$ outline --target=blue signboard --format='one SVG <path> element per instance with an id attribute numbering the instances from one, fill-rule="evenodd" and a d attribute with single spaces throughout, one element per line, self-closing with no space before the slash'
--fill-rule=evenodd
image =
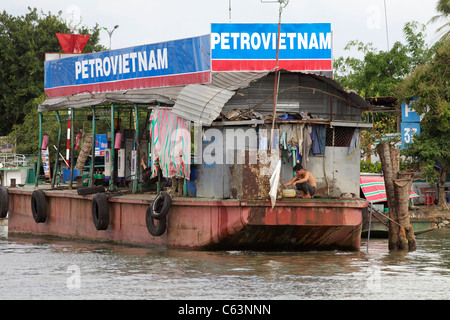
<path id="1" fill-rule="evenodd" d="M 415 122 L 413 123 L 408 123 L 402 122 L 401 125 L 401 139 L 402 143 L 401 147 L 402 149 L 408 147 L 405 145 L 412 143 L 415 136 L 420 134 L 420 123 Z"/>
<path id="2" fill-rule="evenodd" d="M 403 102 L 401 105 L 402 118 L 401 127 L 401 143 L 402 141 L 401 149 L 406 148 L 408 144 L 412 143 L 415 135 L 420 135 L 420 115 L 414 111 L 413 107 L 411 105 L 419 99 L 416 96 L 415 98 L 411 99 L 410 103 L 407 104 Z"/>
<path id="3" fill-rule="evenodd" d="M 64 96 L 82 93 L 95 93 L 170 86 L 210 82 L 211 78 L 210 57 L 210 35 L 191 38 L 172 41 L 83 55 L 45 62 L 45 76 L 44 87 L 47 97 L 53 97 Z"/>
<path id="4" fill-rule="evenodd" d="M 219 24 L 211 24 L 211 55 L 213 71 L 259 71 L 273 69 L 276 65 L 278 34 L 278 24 L 244 23 L 223 23 Z M 279 38 L 279 67 L 292 71 L 318 70 L 332 71 L 332 36 L 330 23 L 288 23 L 281 24 Z"/>
<path id="5" fill-rule="evenodd" d="M 409 104 L 407 104 L 403 102 L 401 105 L 402 119 L 403 122 L 420 122 L 420 115 L 414 111 L 413 107 L 411 107 L 411 103 Z M 418 99 L 416 98 L 414 99 L 412 99 L 411 102 L 415 101 Z"/>

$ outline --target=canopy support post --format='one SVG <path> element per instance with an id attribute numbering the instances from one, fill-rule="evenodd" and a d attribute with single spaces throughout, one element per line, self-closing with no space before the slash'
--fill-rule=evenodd
<path id="1" fill-rule="evenodd" d="M 74 111 L 73 109 L 69 114 L 70 116 L 70 120 L 69 118 L 70 124 L 70 151 L 70 173 L 69 190 L 72 190 L 73 183 L 74 159 Z"/>
<path id="2" fill-rule="evenodd" d="M 58 162 L 60 150 L 60 146 L 62 130 L 61 121 L 59 114 L 59 113 L 56 109 L 55 113 L 58 123 L 59 127 L 58 136 L 58 140 L 56 150 L 55 162 L 53 175 L 52 180 L 51 188 L 53 189 L 56 181 L 56 177 L 58 169 Z"/>
<path id="3" fill-rule="evenodd" d="M 133 193 L 137 193 L 138 177 L 137 171 L 138 173 L 139 155 L 140 144 L 139 137 L 139 127 L 138 108 L 136 102 L 134 105 L 134 119 L 135 125 L 134 146 L 134 150 L 133 150 L 135 154 L 134 161 L 134 172 L 132 172 L 132 176 L 134 176 L 133 181 Z"/>
<path id="4" fill-rule="evenodd" d="M 96 130 L 95 111 L 95 107 L 92 106 L 92 130 L 93 142 L 91 152 L 90 174 L 89 185 L 89 187 L 92 187 L 93 183 L 94 168 L 95 160 L 95 146 Z"/>
<path id="5" fill-rule="evenodd" d="M 41 147 L 42 149 L 43 131 L 43 117 L 42 112 L 39 112 L 39 138 L 38 155 L 38 159 L 36 171 L 35 180 L 35 188 L 37 188 L 39 179 L 41 162 L 42 152 Z"/>
<path id="6" fill-rule="evenodd" d="M 115 125 L 114 118 L 115 114 L 114 105 L 113 103 L 111 106 L 111 144 L 110 159 L 110 163 L 111 177 L 109 183 L 109 190 L 113 192 L 114 186 L 114 169 L 115 149 Z"/>

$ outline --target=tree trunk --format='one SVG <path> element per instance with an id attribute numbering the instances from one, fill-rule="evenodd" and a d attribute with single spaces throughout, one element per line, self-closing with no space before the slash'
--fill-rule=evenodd
<path id="1" fill-rule="evenodd" d="M 397 221 L 397 208 L 395 195 L 394 188 L 394 180 L 396 177 L 398 169 L 398 153 L 392 150 L 388 143 L 382 142 L 377 145 L 376 149 L 380 157 L 384 177 L 387 201 L 389 209 L 389 216 L 392 220 Z M 389 250 L 397 250 L 398 246 L 399 232 L 400 232 L 399 228 L 396 224 L 389 220 Z M 395 163 L 395 159 L 397 159 L 397 163 Z"/>
<path id="2" fill-rule="evenodd" d="M 449 209 L 449 207 L 446 200 L 445 188 L 445 184 L 447 175 L 449 168 L 450 167 L 444 167 L 444 168 L 440 170 L 439 174 L 438 189 L 438 206 L 442 208 L 443 209 Z"/>
<path id="3" fill-rule="evenodd" d="M 84 166 L 86 162 L 87 158 L 91 152 L 92 148 L 93 140 L 92 134 L 86 134 L 84 140 L 83 145 L 80 151 L 75 168 L 80 170 L 80 176 L 81 174 Z"/>
<path id="4" fill-rule="evenodd" d="M 416 241 L 414 232 L 413 228 L 410 223 L 409 211 L 408 210 L 407 220 L 404 220 L 404 219 L 400 222 L 405 229 L 407 242 L 408 242 L 408 249 L 411 251 L 416 249 Z M 409 201 L 409 197 L 412 186 L 413 180 L 413 174 L 412 172 L 400 171 L 402 172 L 398 172 L 397 177 L 400 179 L 407 179 L 410 181 L 410 185 L 405 192 L 407 192 L 408 198 L 408 203 Z"/>
<path id="5" fill-rule="evenodd" d="M 411 250 L 415 250 L 416 247 L 414 231 L 410 223 L 409 208 L 409 198 L 412 185 L 412 177 L 408 179 L 398 179 L 394 180 L 395 194 L 396 199 L 397 203 L 397 209 L 398 223 L 401 225 L 399 237 L 399 241 L 398 245 L 399 249 L 404 249 L 408 248 Z M 397 176 L 403 176 L 400 172 Z"/>
<path id="6" fill-rule="evenodd" d="M 412 185 L 412 173 L 404 172 L 399 172 L 399 158 L 400 150 L 390 147 L 388 143 L 380 143 L 377 147 L 377 151 L 380 157 L 385 182 L 386 194 L 389 210 L 389 216 L 394 221 L 389 221 L 389 250 L 406 249 L 415 250 L 416 246 L 414 231 L 410 223 L 409 212 L 409 198 Z"/>

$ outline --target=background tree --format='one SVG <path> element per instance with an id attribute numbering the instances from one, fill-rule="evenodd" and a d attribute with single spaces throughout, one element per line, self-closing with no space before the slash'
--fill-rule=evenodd
<path id="1" fill-rule="evenodd" d="M 436 6 L 436 9 L 440 14 L 433 17 L 429 22 L 429 23 L 433 23 L 437 21 L 442 20 L 447 21 L 447 22 L 435 31 L 439 33 L 442 32 L 443 34 L 440 40 L 440 41 L 449 40 L 450 40 L 450 21 L 448 21 L 448 20 L 450 13 L 450 0 L 439 0 Z"/>
<path id="2" fill-rule="evenodd" d="M 426 26 L 413 21 L 405 24 L 403 29 L 404 43 L 397 41 L 389 51 L 378 50 L 370 43 L 366 44 L 359 41 L 350 41 L 344 49 L 349 50 L 355 49 L 362 54 L 363 58 L 347 57 L 340 57 L 334 60 L 334 73 L 336 81 L 348 90 L 354 90 L 365 98 L 374 98 L 394 96 L 395 91 L 407 75 L 411 74 L 416 67 L 430 60 L 434 47 L 426 44 Z M 376 151 L 372 147 L 376 140 L 381 141 L 386 134 L 398 132 L 398 120 L 400 112 L 367 113 L 362 116 L 365 120 L 374 124 L 373 130 L 367 130 L 362 133 L 362 150 L 364 155 L 370 155 Z M 363 170 L 380 171 L 380 165 L 373 168 L 371 162 L 361 160 Z M 398 138 L 392 138 L 388 143 L 393 144 L 398 143 Z"/>
<path id="3" fill-rule="evenodd" d="M 55 15 L 49 13 L 38 13 L 37 9 L 28 8 L 29 12 L 25 16 L 15 17 L 4 11 L 0 14 L 0 113 L 2 117 L 0 124 L 0 136 L 9 134 L 14 125 L 23 123 L 24 118 L 31 110 L 33 100 L 41 96 L 44 91 L 44 68 L 45 52 L 62 52 L 61 47 L 54 33 L 69 33 L 70 29 L 62 18 L 62 11 Z M 94 52 L 106 49 L 98 44 L 100 31 L 98 24 L 93 28 L 83 27 L 79 30 L 79 34 L 90 34 L 91 36 L 83 52 Z"/>
<path id="4" fill-rule="evenodd" d="M 421 168 L 430 182 L 438 182 L 439 190 L 439 206 L 448 207 L 445 200 L 444 184 L 450 168 L 450 91 L 449 83 L 450 81 L 450 39 L 440 43 L 436 51 L 432 61 L 417 67 L 412 74 L 403 81 L 396 91 L 396 94 L 400 101 L 409 102 L 413 96 L 420 98 L 412 105 L 416 112 L 424 115 L 421 124 L 421 131 L 420 135 L 415 137 L 413 143 L 409 145 L 404 154 L 413 158 L 417 166 Z"/>
<path id="5" fill-rule="evenodd" d="M 413 21 L 406 23 L 403 29 L 406 44 L 397 41 L 389 51 L 382 51 L 374 48 L 372 43 L 365 44 L 357 40 L 349 42 L 345 48 L 345 50 L 355 49 L 363 54 L 363 59 L 352 57 L 340 57 L 334 60 L 334 75 L 336 80 L 347 90 L 356 90 L 362 97 L 373 97 L 388 96 L 392 95 L 398 84 L 419 65 L 429 61 L 432 50 L 426 43 L 425 38 L 426 26 Z"/>

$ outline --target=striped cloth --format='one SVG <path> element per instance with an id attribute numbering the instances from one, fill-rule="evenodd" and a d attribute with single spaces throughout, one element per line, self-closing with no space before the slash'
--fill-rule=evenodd
<path id="1" fill-rule="evenodd" d="M 386 191 L 384 182 L 384 178 L 381 176 L 360 176 L 360 186 L 363 193 L 366 199 L 367 200 L 372 203 L 387 201 Z M 411 190 L 410 198 L 420 197 Z"/>
<path id="2" fill-rule="evenodd" d="M 168 178 L 177 177 L 185 178 L 189 180 L 190 176 L 191 140 L 190 130 L 191 126 L 190 121 L 172 114 L 171 109 L 159 107 L 153 109 L 150 119 L 151 123 L 150 133 L 151 137 L 152 178 L 157 175 L 155 163 L 159 161 L 163 176 Z"/>

